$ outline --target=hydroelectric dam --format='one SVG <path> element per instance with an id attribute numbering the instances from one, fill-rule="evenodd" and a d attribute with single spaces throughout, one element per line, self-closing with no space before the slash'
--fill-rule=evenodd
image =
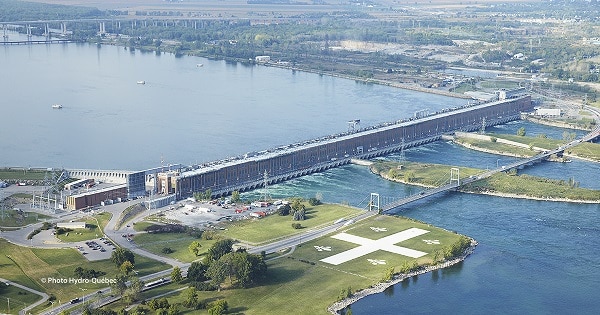
<path id="1" fill-rule="evenodd" d="M 240 156 L 168 171 L 156 174 L 156 193 L 173 196 L 177 199 L 189 197 L 195 193 L 209 191 L 214 196 L 223 196 L 235 191 L 244 191 L 253 189 L 336 167 L 350 163 L 351 159 L 369 159 L 438 140 L 444 135 L 459 131 L 472 131 L 520 119 L 520 113 L 532 111 L 533 107 L 530 95 L 517 94 L 498 101 L 469 105 L 442 110 L 428 115 L 417 115 L 411 118 L 346 132 L 257 152 L 252 152 Z"/>

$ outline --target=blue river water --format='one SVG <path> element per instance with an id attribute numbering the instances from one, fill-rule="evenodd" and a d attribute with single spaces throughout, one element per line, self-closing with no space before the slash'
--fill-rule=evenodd
<path id="1" fill-rule="evenodd" d="M 197 163 L 347 130 L 347 120 L 360 119 L 363 126 L 409 117 L 416 111 L 427 108 L 432 111 L 464 104 L 461 100 L 299 72 L 196 58 L 128 51 L 120 47 L 71 44 L 67 45 L 7 46 L 0 48 L 2 100 L 0 111 L 4 119 L 0 134 L 0 165 L 14 166 L 69 167 L 117 169 L 144 169 L 166 163 Z M 473 237 L 480 242 L 473 255 L 457 266 L 416 277 L 395 286 L 383 293 L 367 297 L 352 305 L 353 314 L 447 313 L 462 314 L 595 314 L 600 308 L 600 205 L 534 201 L 455 193 L 429 199 L 402 210 L 400 214 Z M 366 207 L 369 192 L 379 193 L 385 201 L 411 194 L 422 189 L 383 180 L 362 166 L 349 165 L 270 186 L 269 191 L 272 197 L 322 196 L 324 201 Z M 467 150 L 449 142 L 440 141 L 405 151 L 407 160 L 484 168 L 492 168 L 515 159 Z M 521 172 L 567 180 L 572 177 L 583 187 L 600 189 L 598 164 L 575 160 L 571 163 L 544 163 Z M 521 122 L 490 128 L 495 132 L 514 133 L 523 125 L 531 136 L 542 133 L 559 140 L 565 130 Z M 243 198 L 255 198 L 263 193 L 261 189 L 243 194 Z M 51 110 L 51 104 L 63 104 L 63 110 Z M 383 158 L 399 159 L 397 153 Z"/>

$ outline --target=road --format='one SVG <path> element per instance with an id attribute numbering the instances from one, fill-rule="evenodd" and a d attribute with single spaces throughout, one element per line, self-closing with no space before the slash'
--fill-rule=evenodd
<path id="1" fill-rule="evenodd" d="M 19 314 L 27 314 L 28 311 L 43 303 L 44 303 L 49 299 L 49 295 L 45 293 L 38 291 L 17 283 L 10 281 L 6 279 L 0 278 L 0 282 L 3 282 L 7 284 L 7 285 L 11 285 L 30 292 L 34 294 L 38 295 L 42 297 L 42 299 L 26 307 L 20 311 L 19 310 Z"/>

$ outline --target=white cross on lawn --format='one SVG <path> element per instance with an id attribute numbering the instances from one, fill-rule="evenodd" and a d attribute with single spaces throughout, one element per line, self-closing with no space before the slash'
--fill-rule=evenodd
<path id="1" fill-rule="evenodd" d="M 333 238 L 361 245 L 357 247 L 337 254 L 323 259 L 320 261 L 334 265 L 338 265 L 343 263 L 377 251 L 381 250 L 414 258 L 420 258 L 428 253 L 394 245 L 400 242 L 428 233 L 429 231 L 417 228 L 411 228 L 406 230 L 387 236 L 377 240 L 373 240 L 345 233 L 337 234 L 331 237 Z"/>

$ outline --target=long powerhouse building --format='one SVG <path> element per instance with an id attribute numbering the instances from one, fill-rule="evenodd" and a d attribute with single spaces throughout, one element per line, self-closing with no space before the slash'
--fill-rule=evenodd
<path id="1" fill-rule="evenodd" d="M 192 169 L 158 174 L 157 188 L 159 193 L 174 194 L 180 199 L 191 196 L 195 193 L 210 190 L 214 196 L 226 195 L 236 190 L 241 191 L 262 187 L 266 183 L 271 184 L 350 163 L 350 159 L 368 159 L 440 139 L 442 135 L 458 131 L 471 131 L 519 119 L 521 113 L 533 110 L 530 95 L 522 95 L 510 99 L 444 110 L 425 117 L 407 119 L 368 128 L 355 132 L 329 136 L 276 148 L 235 158 L 205 164 Z"/>

